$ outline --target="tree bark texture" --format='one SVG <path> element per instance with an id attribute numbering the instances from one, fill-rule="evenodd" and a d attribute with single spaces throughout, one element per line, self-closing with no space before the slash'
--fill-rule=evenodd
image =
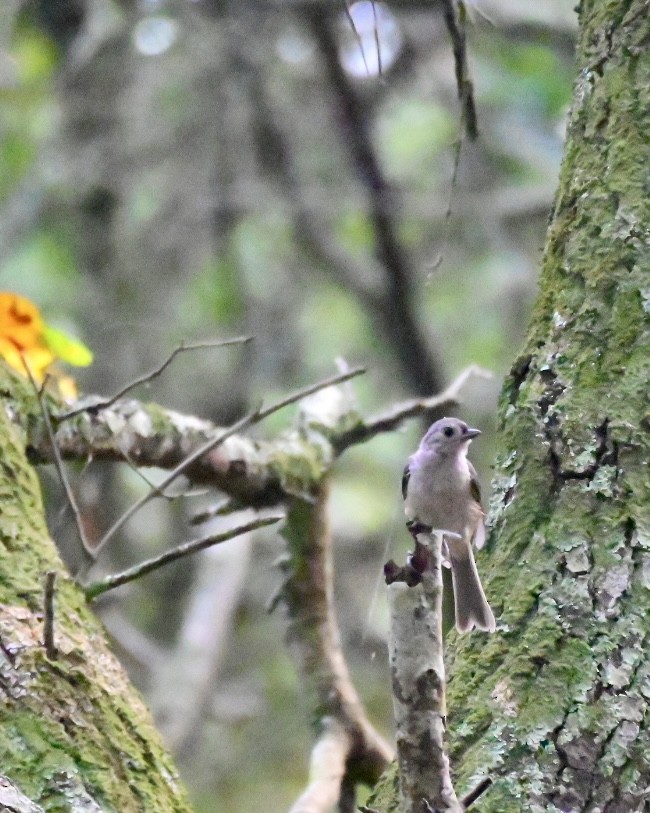
<path id="1" fill-rule="evenodd" d="M 496 635 L 474 634 L 451 640 L 448 704 L 451 760 L 458 790 L 465 793 L 487 774 L 495 781 L 471 808 L 479 813 L 638 813 L 648 809 L 650 794 L 650 477 L 650 415 L 648 393 L 650 374 L 650 139 L 650 4 L 645 0 L 584 0 L 581 4 L 575 92 L 569 120 L 565 155 L 546 245 L 539 295 L 526 343 L 506 380 L 500 408 L 500 447 L 490 512 L 491 532 L 486 556 L 478 558 L 490 601 L 500 618 Z M 370 807 L 383 810 L 396 808 L 391 776 Z"/>
<path id="2" fill-rule="evenodd" d="M 650 377 L 649 192 L 650 140 L 650 6 L 646 1 L 589 0 L 581 4 L 577 79 L 560 182 L 548 235 L 539 295 L 526 345 L 505 383 L 500 415 L 501 448 L 491 511 L 489 596 L 501 611 L 500 633 L 486 641 L 481 635 L 465 639 L 456 646 L 449 702 L 452 758 L 468 788 L 477 776 L 489 772 L 496 782 L 476 804 L 476 811 L 631 813 L 647 806 L 650 783 L 650 655 L 650 421 L 648 391 Z"/>
<path id="3" fill-rule="evenodd" d="M 442 585 L 440 543 L 438 539 L 433 557 L 434 566 L 422 574 L 422 583 L 411 587 L 402 582 L 391 583 L 388 589 L 389 618 L 389 655 L 399 771 L 401 813 L 422 813 L 424 800 L 434 809 L 451 813 L 458 813 L 462 810 L 451 782 L 448 759 L 445 750 L 445 677 L 442 626 Z"/>
<path id="4" fill-rule="evenodd" d="M 0 370 L 0 443 L 2 463 L 0 470 L 0 638 L 0 810 L 54 810 L 126 813 L 132 811 L 190 811 L 182 787 L 140 698 L 106 644 L 98 622 L 86 606 L 83 595 L 66 574 L 46 530 L 38 481 L 25 455 L 26 424 L 37 415 L 34 394 L 2 366 Z M 43 586 L 46 572 L 57 572 L 54 606 L 54 641 L 57 659 L 48 659 L 43 644 Z"/>

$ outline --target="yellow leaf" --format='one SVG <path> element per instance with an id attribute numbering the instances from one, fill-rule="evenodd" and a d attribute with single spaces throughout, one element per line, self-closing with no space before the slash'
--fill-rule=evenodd
<path id="1" fill-rule="evenodd" d="M 93 352 L 80 341 L 71 337 L 59 330 L 44 324 L 42 335 L 44 342 L 49 349 L 57 358 L 74 366 L 87 366 L 93 362 Z"/>

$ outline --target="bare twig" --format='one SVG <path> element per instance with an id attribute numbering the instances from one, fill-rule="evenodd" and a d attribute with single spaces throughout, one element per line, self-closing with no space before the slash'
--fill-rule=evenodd
<path id="1" fill-rule="evenodd" d="M 465 19 L 466 13 L 462 0 L 442 0 L 443 13 L 448 32 L 450 37 L 454 56 L 456 79 L 458 94 L 461 104 L 461 121 L 465 132 L 472 141 L 478 137 L 478 127 L 476 110 L 473 93 L 473 85 L 469 75 L 467 56 L 465 29 Z"/>
<path id="2" fill-rule="evenodd" d="M 87 585 L 83 588 L 87 599 L 91 600 L 108 591 L 135 580 L 174 561 L 214 545 L 219 544 L 240 535 L 281 521 L 285 517 L 282 515 L 267 517 L 262 517 L 218 534 L 214 534 L 184 543 L 169 551 L 140 563 L 120 573 L 110 575 L 102 579 Z"/>
<path id="3" fill-rule="evenodd" d="M 155 369 L 135 379 L 109 398 L 70 410 L 55 416 L 57 421 L 63 421 L 85 412 L 96 413 L 111 406 L 137 386 L 150 382 L 163 373 L 164 371 L 180 353 L 199 349 L 214 348 L 247 343 L 251 341 L 253 337 L 236 337 L 231 339 L 187 344 L 182 343 L 174 349 L 164 361 Z"/>
<path id="4" fill-rule="evenodd" d="M 449 240 L 450 226 L 451 217 L 453 212 L 453 204 L 461 158 L 463 142 L 462 126 L 455 145 L 452 174 L 450 184 L 447 206 L 444 217 L 442 243 L 441 247 L 436 257 L 430 265 L 428 277 L 430 279 L 432 275 L 441 265 L 445 257 Z"/>
<path id="5" fill-rule="evenodd" d="M 429 543 L 426 547 L 426 563 L 421 572 L 421 582 L 413 587 L 399 581 L 391 583 L 388 589 L 390 619 L 389 650 L 398 758 L 401 806 L 402 813 L 422 813 L 424 803 L 434 810 L 446 813 L 459 813 L 462 809 L 452 786 L 448 759 L 444 750 L 445 710 L 445 681 L 442 615 L 441 533 L 433 533 L 428 537 Z"/>
<path id="6" fill-rule="evenodd" d="M 219 516 L 223 516 L 242 509 L 242 505 L 231 499 L 226 498 L 198 513 L 192 516 L 189 520 L 189 525 L 198 525 L 203 524 Z"/>
<path id="7" fill-rule="evenodd" d="M 172 470 L 168 476 L 159 484 L 130 506 L 107 531 L 95 548 L 96 556 L 121 527 L 141 508 L 154 498 L 162 496 L 166 488 L 194 462 L 233 435 L 237 432 L 253 424 L 258 416 L 260 411 L 256 411 L 241 419 L 228 429 L 213 437 L 203 444 Z"/>
<path id="8" fill-rule="evenodd" d="M 343 383 L 366 372 L 366 369 L 362 367 L 356 367 L 299 390 L 265 409 L 260 410 L 257 418 L 255 422 L 258 422 L 267 417 L 271 414 L 286 406 L 296 402 L 320 390 Z"/>
<path id="9" fill-rule="evenodd" d="M 486 777 L 471 791 L 463 797 L 461 802 L 464 809 L 468 809 L 492 784 L 492 780 L 490 777 Z"/>
<path id="10" fill-rule="evenodd" d="M 82 516 L 66 474 L 58 446 L 56 441 L 49 411 L 45 402 L 43 390 L 39 387 L 25 358 L 22 356 L 23 364 L 37 397 L 46 430 L 52 451 L 53 461 L 68 502 L 74 515 L 79 535 L 87 560 L 92 561 L 94 557 L 94 551 L 86 537 Z"/>
<path id="11" fill-rule="evenodd" d="M 56 573 L 53 571 L 48 571 L 45 577 L 44 592 L 43 631 L 43 640 L 47 658 L 55 661 L 58 657 L 58 651 L 55 643 L 54 628 L 54 622 L 55 618 L 54 605 Z"/>
<path id="12" fill-rule="evenodd" d="M 470 378 L 474 377 L 491 378 L 491 373 L 476 365 L 470 365 L 458 375 L 454 381 L 441 393 L 427 398 L 410 399 L 395 405 L 385 412 L 359 423 L 355 426 L 342 432 L 332 440 L 339 454 L 351 445 L 366 442 L 381 433 L 391 431 L 403 423 L 407 419 L 437 412 L 457 405 L 460 392 Z"/>
<path id="13" fill-rule="evenodd" d="M 345 373 L 339 374 L 299 390 L 264 409 L 260 407 L 202 445 L 172 470 L 168 476 L 161 483 L 146 494 L 126 510 L 106 533 L 95 549 L 96 555 L 114 535 L 136 512 L 151 500 L 162 495 L 168 486 L 198 459 L 221 444 L 227 439 L 243 429 L 255 424 L 272 414 L 289 405 L 319 390 L 344 382 L 365 372 L 365 368 L 358 367 Z"/>
<path id="14" fill-rule="evenodd" d="M 477 115 L 473 93 L 473 86 L 468 70 L 465 30 L 465 21 L 467 14 L 463 0 L 442 0 L 444 18 L 452 44 L 455 63 L 455 72 L 459 98 L 461 102 L 460 129 L 454 150 L 453 167 L 447 206 L 444 218 L 444 229 L 441 249 L 429 267 L 429 276 L 440 267 L 445 257 L 449 236 L 449 228 L 463 145 L 465 134 L 473 141 L 478 137 Z"/>
<path id="15" fill-rule="evenodd" d="M 344 0 L 343 4 L 346 17 L 357 41 L 367 75 L 370 76 L 370 72 L 366 56 L 362 38 L 359 33 L 352 16 L 348 2 Z"/>
<path id="16" fill-rule="evenodd" d="M 378 21 L 376 3 L 372 0 L 372 4 L 374 28 L 374 37 L 377 54 L 377 68 L 378 74 L 381 78 L 383 74 L 380 37 L 379 36 Z"/>
<path id="17" fill-rule="evenodd" d="M 156 485 L 142 472 L 141 468 L 132 458 L 130 454 L 123 449 L 122 454 L 123 460 L 138 478 L 142 480 L 150 489 L 155 489 Z M 178 499 L 198 496 L 202 496 L 207 493 L 206 489 L 194 491 L 184 491 L 174 494 L 161 493 L 158 496 L 171 502 Z"/>
<path id="18" fill-rule="evenodd" d="M 343 726 L 335 718 L 326 718 L 323 722 L 323 731 L 312 749 L 308 786 L 290 809 L 289 813 L 326 813 L 335 807 L 339 802 L 341 787 L 346 771 L 346 762 L 352 746 L 351 738 Z"/>

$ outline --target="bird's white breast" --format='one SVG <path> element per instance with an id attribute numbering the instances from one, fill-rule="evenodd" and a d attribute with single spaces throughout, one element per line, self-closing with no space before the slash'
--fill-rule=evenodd
<path id="1" fill-rule="evenodd" d="M 470 484 L 471 474 L 465 457 L 454 456 L 445 459 L 432 455 L 424 455 L 420 453 L 413 456 L 409 462 L 410 474 L 405 501 L 405 513 L 409 519 L 415 519 L 435 529 L 445 529 L 465 536 L 467 529 L 475 526 L 480 508 L 470 496 Z"/>

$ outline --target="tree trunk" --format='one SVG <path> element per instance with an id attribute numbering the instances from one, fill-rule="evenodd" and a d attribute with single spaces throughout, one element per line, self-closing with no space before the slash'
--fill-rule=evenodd
<path id="1" fill-rule="evenodd" d="M 650 132 L 650 19 L 648 3 L 589 0 L 581 4 L 578 73 L 559 188 L 548 235 L 540 291 L 526 345 L 505 384 L 501 408 L 501 445 L 491 517 L 489 595 L 502 612 L 500 633 L 487 641 L 479 635 L 454 650 L 450 729 L 454 733 L 452 759 L 468 787 L 479 774 L 490 773 L 496 781 L 475 808 L 480 811 L 571 811 L 625 813 L 643 810 L 650 784 L 650 742 L 647 704 L 650 699 L 650 506 L 648 382 L 650 378 L 649 196 Z"/>
<path id="2" fill-rule="evenodd" d="M 0 495 L 0 751 L 0 809 L 36 812 L 46 809 L 103 813 L 137 811 L 190 811 L 179 781 L 141 700 L 107 646 L 99 624 L 86 606 L 83 596 L 64 571 L 45 526 L 38 481 L 25 455 L 27 423 L 34 417 L 35 401 L 33 393 L 1 364 L 0 387 L 3 402 L 0 411 Z M 43 646 L 43 582 L 49 570 L 57 573 L 54 609 L 54 641 L 57 657 L 48 657 Z"/>
<path id="3" fill-rule="evenodd" d="M 648 716 L 650 693 L 650 416 L 648 394 L 650 375 L 649 188 L 650 140 L 650 14 L 647 0 L 583 0 L 579 9 L 578 73 L 561 176 L 548 235 L 539 296 L 526 344 L 505 383 L 500 411 L 500 446 L 491 509 L 488 554 L 478 561 L 493 608 L 501 618 L 494 637 L 475 633 L 452 641 L 449 654 L 451 676 L 448 699 L 451 761 L 460 793 L 470 790 L 487 774 L 495 781 L 471 808 L 482 813 L 551 813 L 636 813 L 647 809 L 650 784 L 650 740 Z M 395 794 L 387 782 L 380 792 L 371 807 L 394 810 Z"/>

